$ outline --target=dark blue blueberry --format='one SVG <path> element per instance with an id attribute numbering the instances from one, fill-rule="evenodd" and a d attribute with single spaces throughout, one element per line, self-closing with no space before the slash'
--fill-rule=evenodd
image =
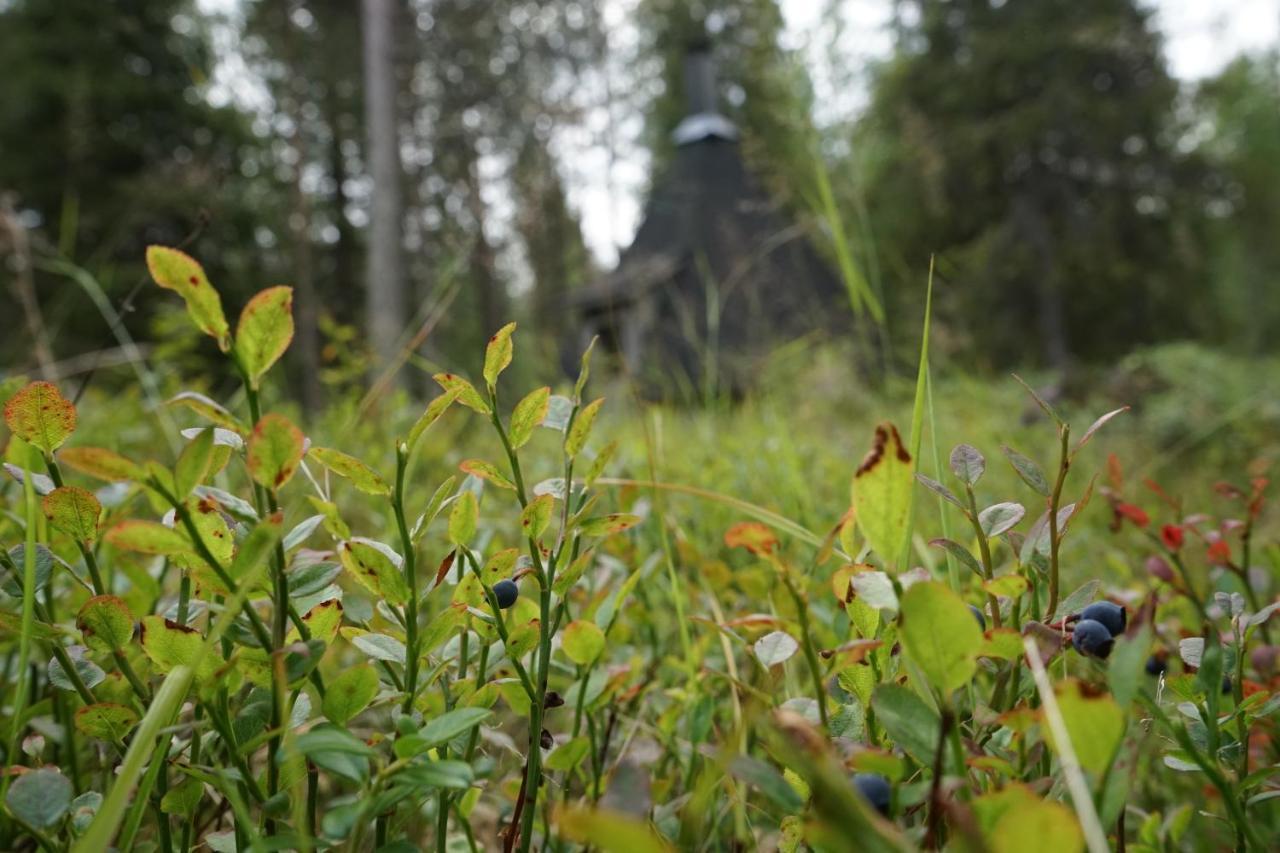
<path id="1" fill-rule="evenodd" d="M 1222 684 L 1222 694 L 1228 694 L 1232 692 L 1232 684 L 1231 680 L 1229 676 L 1224 676 Z"/>
<path id="2" fill-rule="evenodd" d="M 516 583 L 509 579 L 504 579 L 493 585 L 493 591 L 497 600 L 499 607 L 503 609 L 507 609 L 514 605 L 519 596 L 519 589 Z"/>
<path id="3" fill-rule="evenodd" d="M 983 614 L 980 608 L 979 608 L 971 604 L 967 605 L 980 625 L 981 630 L 985 631 L 986 627 L 986 622 Z"/>
<path id="4" fill-rule="evenodd" d="M 1083 619 L 1075 624 L 1072 636 L 1072 643 L 1079 654 L 1104 659 L 1108 657 L 1114 644 L 1114 640 L 1112 635 L 1105 625 L 1098 621 L 1090 619 Z"/>
<path id="5" fill-rule="evenodd" d="M 891 801 L 891 789 L 890 784 L 884 776 L 873 773 L 860 773 L 854 775 L 852 780 L 854 786 L 867 802 L 885 817 L 889 816 Z"/>
<path id="6" fill-rule="evenodd" d="M 1127 623 L 1127 611 L 1123 606 L 1107 601 L 1098 601 L 1084 608 L 1080 614 L 1080 620 L 1093 620 L 1102 624 L 1114 638 L 1124 633 Z"/>
<path id="7" fill-rule="evenodd" d="M 1156 676 L 1160 675 L 1166 672 L 1168 668 L 1167 659 L 1158 655 L 1151 655 L 1146 664 L 1146 671 L 1149 675 Z"/>

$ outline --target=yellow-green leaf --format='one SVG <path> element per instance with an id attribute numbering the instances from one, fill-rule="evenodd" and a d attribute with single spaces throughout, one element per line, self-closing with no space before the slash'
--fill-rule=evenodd
<path id="1" fill-rule="evenodd" d="M 325 517 L 323 524 L 327 532 L 336 539 L 341 540 L 350 538 L 350 531 L 348 525 L 343 521 L 335 504 L 315 496 L 308 496 L 308 500 L 317 511 Z"/>
<path id="2" fill-rule="evenodd" d="M 377 694 L 379 687 L 379 680 L 376 672 L 370 664 L 361 664 L 345 669 L 328 685 L 322 705 L 322 711 L 327 718 L 339 726 L 343 726 L 367 707 Z"/>
<path id="3" fill-rule="evenodd" d="M 190 816 L 195 814 L 204 795 L 204 787 L 202 782 L 194 778 L 188 778 L 168 790 L 161 799 L 160 809 L 163 813 L 183 816 Z"/>
<path id="4" fill-rule="evenodd" d="M 334 449 L 313 446 L 307 453 L 325 467 L 337 475 L 349 480 L 359 490 L 367 494 L 378 496 L 385 496 L 391 494 L 391 487 L 371 467 L 354 457 Z"/>
<path id="5" fill-rule="evenodd" d="M 144 481 L 147 476 L 145 469 L 140 465 L 125 457 L 112 451 L 95 447 L 72 447 L 61 450 L 58 454 L 59 461 L 66 466 L 89 476 L 109 482 L 128 481 Z"/>
<path id="6" fill-rule="evenodd" d="M 168 673 L 176 666 L 193 666 L 199 664 L 196 675 L 201 680 L 208 679 L 221 664 L 222 660 L 216 649 L 210 649 L 206 655 L 202 653 L 204 638 L 194 629 L 156 615 L 150 615 L 142 617 L 141 644 L 144 652 L 160 673 Z"/>
<path id="7" fill-rule="evenodd" d="M 513 448 L 517 449 L 525 445 L 532 437 L 537 427 L 546 418 L 550 403 L 551 389 L 545 386 L 535 390 L 524 397 L 514 408 L 509 425 L 508 438 Z"/>
<path id="8" fill-rule="evenodd" d="M 159 286 L 177 292 L 186 302 L 188 313 L 200 330 L 216 339 L 221 350 L 225 352 L 230 348 L 230 331 L 222 309 L 220 296 L 209 281 L 201 265 L 188 255 L 175 249 L 152 245 L 146 249 L 146 261 L 152 277 Z"/>
<path id="9" fill-rule="evenodd" d="M 255 426 L 248 442 L 247 456 L 249 471 L 254 480 L 263 486 L 276 491 L 291 479 L 302 459 L 304 447 L 304 438 L 302 432 L 284 416 L 277 414 L 267 414 Z"/>
<path id="10" fill-rule="evenodd" d="M 487 345 L 484 362 L 483 374 L 487 384 L 491 387 L 495 386 L 501 372 L 511 363 L 513 355 L 513 346 L 512 335 L 516 327 L 516 323 L 512 322 L 503 327 L 491 337 Z"/>
<path id="11" fill-rule="evenodd" d="M 247 428 L 229 411 L 217 402 L 202 394 L 190 391 L 184 391 L 167 401 L 167 405 L 180 405 L 188 408 L 215 424 L 238 434 L 243 435 L 248 432 Z"/>
<path id="12" fill-rule="evenodd" d="M 401 571 L 402 559 L 397 554 L 393 560 L 391 549 L 369 540 L 353 539 L 342 543 L 339 549 L 340 559 L 342 563 L 360 583 L 376 596 L 382 597 L 391 605 L 398 606 L 407 602 L 409 595 L 408 585 Z"/>
<path id="13" fill-rule="evenodd" d="M 124 705 L 112 703 L 97 703 L 80 708 L 75 714 L 74 723 L 77 730 L 90 737 L 111 742 L 120 742 L 138 722 L 139 717 L 134 710 Z"/>
<path id="14" fill-rule="evenodd" d="M 461 404 L 481 414 L 488 415 L 491 411 L 489 406 L 470 382 L 456 374 L 446 373 L 434 374 L 433 379 L 448 393 L 454 394 L 455 399 Z"/>
<path id="15" fill-rule="evenodd" d="M 585 445 L 588 439 L 593 425 L 599 411 L 604 402 L 604 398 L 599 398 L 583 407 L 578 413 L 573 422 L 565 439 L 565 453 L 570 458 L 575 458 Z"/>
<path id="16" fill-rule="evenodd" d="M 1081 766 L 1090 773 L 1101 774 L 1105 772 L 1118 750 L 1126 729 L 1125 713 L 1108 694 L 1088 692 L 1079 680 L 1069 679 L 1054 686 L 1057 700 L 1069 738 Z M 1046 738 L 1055 753 L 1059 748 L 1048 725 L 1043 725 Z"/>
<path id="17" fill-rule="evenodd" d="M 251 387 L 257 388 L 260 378 L 286 351 L 293 337 L 294 325 L 292 310 L 292 287 L 276 286 L 260 291 L 247 303 L 240 316 L 236 329 L 235 350 L 241 366 L 249 380 Z"/>
<path id="18" fill-rule="evenodd" d="M 609 536 L 628 529 L 640 523 L 642 519 L 637 515 L 621 513 L 614 513 L 603 516 L 584 520 L 579 528 L 583 536 Z"/>
<path id="19" fill-rule="evenodd" d="M 120 598 L 108 594 L 90 598 L 80 609 L 76 623 L 86 646 L 95 651 L 108 652 L 124 648 L 132 640 L 134 628 L 134 617 L 128 605 Z"/>
<path id="20" fill-rule="evenodd" d="M 490 482 L 501 488 L 516 491 L 516 486 L 500 472 L 496 466 L 491 463 L 478 459 L 469 459 L 463 461 L 459 466 L 462 471 Z"/>
<path id="21" fill-rule="evenodd" d="M 47 453 L 51 453 L 63 444 L 76 428 L 77 414 L 72 402 L 63 397 L 57 387 L 51 383 L 42 381 L 30 383 L 8 400 L 4 407 L 4 421 L 12 433 Z"/>
<path id="22" fill-rule="evenodd" d="M 178 459 L 174 471 L 174 481 L 178 499 L 185 499 L 197 485 L 201 485 L 209 473 L 213 462 L 214 441 L 215 435 L 214 428 L 210 427 L 201 430 L 196 437 L 185 446 Z"/>
<path id="23" fill-rule="evenodd" d="M 969 681 L 974 676 L 977 667 L 976 658 L 983 641 L 982 631 L 967 605 L 944 584 L 930 581 L 913 584 L 901 597 L 900 639 L 904 650 L 934 686 L 947 694 Z"/>
<path id="24" fill-rule="evenodd" d="M 475 535 L 478 525 L 478 505 L 474 493 L 468 490 L 461 493 L 455 502 L 450 512 L 448 527 L 449 540 L 456 545 L 466 545 Z"/>
<path id="25" fill-rule="evenodd" d="M 886 569 L 891 569 L 907 533 L 911 503 L 914 464 L 895 426 L 887 423 L 877 427 L 873 447 L 863 460 L 854 477 L 852 488 L 852 500 L 858 527 L 885 564 Z"/>
<path id="26" fill-rule="evenodd" d="M 73 486 L 61 486 L 42 498 L 42 508 L 45 515 L 54 527 L 81 542 L 91 542 L 97 539 L 100 528 L 101 505 L 94 494 L 85 489 Z"/>
<path id="27" fill-rule="evenodd" d="M 461 394 L 461 388 L 455 386 L 451 389 L 447 388 L 443 394 L 433 399 L 411 429 L 407 443 L 409 448 L 413 447 L 427 429 L 435 423 Z"/>
<path id="28" fill-rule="evenodd" d="M 331 643 L 337 638 L 342 621 L 343 607 L 341 601 L 334 599 L 319 603 L 302 616 L 302 621 L 307 625 L 311 638 L 320 640 L 327 644 Z"/>
<path id="29" fill-rule="evenodd" d="M 621 813 L 582 807 L 562 807 L 556 811 L 556 828 L 571 840 L 597 848 L 604 853 L 665 853 L 671 849 L 645 822 Z"/>
<path id="30" fill-rule="evenodd" d="M 603 631 L 591 621 L 575 620 L 565 627 L 561 636 L 562 650 L 574 663 L 585 666 L 597 658 L 605 646 L 605 636 Z"/>
<path id="31" fill-rule="evenodd" d="M 526 535 L 535 539 L 540 538 L 549 525 L 553 514 L 556 499 L 548 493 L 537 497 L 529 503 L 522 512 L 520 518 L 521 527 Z"/>
<path id="32" fill-rule="evenodd" d="M 181 532 L 157 522 L 142 520 L 126 520 L 118 523 L 108 530 L 105 536 L 105 541 L 112 546 L 123 550 L 156 555 L 168 555 L 190 551 L 192 544 Z"/>

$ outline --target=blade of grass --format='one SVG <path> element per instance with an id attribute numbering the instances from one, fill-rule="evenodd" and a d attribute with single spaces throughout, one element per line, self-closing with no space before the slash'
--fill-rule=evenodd
<path id="1" fill-rule="evenodd" d="M 18 685 L 12 715 L 12 722 L 7 752 L 11 762 L 15 762 L 25 706 L 29 692 L 29 676 L 30 642 L 34 625 L 36 568 L 36 506 L 33 479 L 26 465 L 26 454 L 23 454 L 23 491 L 25 506 L 25 527 L 21 635 L 19 641 Z M 7 792 L 12 776 L 6 774 L 0 789 L 0 802 Z"/>
<path id="2" fill-rule="evenodd" d="M 913 405 L 910 438 L 910 454 L 918 470 L 922 440 L 923 422 L 928 383 L 929 344 L 931 320 L 931 309 L 934 263 L 931 257 L 927 285 L 924 319 L 915 394 Z M 905 568 L 909 562 L 913 527 L 916 489 L 913 484 L 911 491 L 907 514 L 908 524 L 900 552 L 899 566 Z"/>

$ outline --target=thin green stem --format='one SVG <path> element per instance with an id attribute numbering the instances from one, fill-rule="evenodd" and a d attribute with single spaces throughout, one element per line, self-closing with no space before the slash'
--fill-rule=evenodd
<path id="1" fill-rule="evenodd" d="M 1064 424 L 1059 428 L 1060 440 L 1060 459 L 1057 478 L 1050 499 L 1048 510 L 1048 517 L 1050 536 L 1049 596 L 1046 612 L 1049 619 L 1056 613 L 1059 596 L 1059 555 L 1060 539 L 1058 525 L 1058 510 L 1065 481 L 1070 465 L 1069 439 L 1070 433 L 1069 425 Z"/>

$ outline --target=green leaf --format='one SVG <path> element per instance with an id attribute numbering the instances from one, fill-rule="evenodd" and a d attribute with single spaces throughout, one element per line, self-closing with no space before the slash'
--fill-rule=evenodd
<path id="1" fill-rule="evenodd" d="M 138 714 L 131 708 L 124 705 L 109 703 L 98 703 L 82 707 L 75 713 L 74 722 L 76 729 L 90 737 L 110 742 L 121 742 L 139 721 Z"/>
<path id="2" fill-rule="evenodd" d="M 81 606 L 76 623 L 85 644 L 94 651 L 108 652 L 125 648 L 132 641 L 135 621 L 133 615 L 125 601 L 115 596 L 104 595 L 91 598 Z"/>
<path id="3" fill-rule="evenodd" d="M 914 481 L 914 462 L 903 445 L 896 427 L 887 423 L 877 427 L 873 446 L 862 462 L 853 480 L 852 499 L 857 525 L 873 549 L 890 569 L 896 562 L 898 552 L 909 528 L 912 486 Z"/>
<path id="4" fill-rule="evenodd" d="M 375 752 L 363 741 L 343 729 L 328 725 L 319 725 L 294 739 L 294 747 L 313 763 L 325 770 L 358 783 L 362 783 L 369 773 L 369 759 Z"/>
<path id="5" fill-rule="evenodd" d="M 577 768 L 590 751 L 590 741 L 587 735 L 581 735 L 557 746 L 546 758 L 545 765 L 548 769 L 563 772 L 568 772 Z"/>
<path id="6" fill-rule="evenodd" d="M 884 728 L 894 743 L 904 750 L 923 766 L 932 766 L 937 746 L 940 720 L 936 712 L 917 694 L 905 686 L 888 683 L 875 688 L 871 702 L 877 720 Z M 854 667 L 868 671 L 870 667 Z"/>
<path id="7" fill-rule="evenodd" d="M 91 689 L 101 683 L 106 677 L 105 672 L 92 661 L 84 657 L 84 649 L 80 647 L 71 647 L 66 650 L 76 672 L 82 682 Z M 75 685 L 67 674 L 58 659 L 54 658 L 49 661 L 47 672 L 50 684 L 60 689 L 70 692 L 77 690 Z"/>
<path id="8" fill-rule="evenodd" d="M 201 484 L 209 473 L 213 460 L 215 432 L 213 427 L 201 429 L 196 437 L 184 447 L 177 461 L 174 471 L 175 494 L 180 500 L 186 498 L 196 486 Z"/>
<path id="9" fill-rule="evenodd" d="M 7 806 L 11 813 L 32 827 L 42 830 L 55 826 L 68 811 L 73 795 L 73 784 L 58 770 L 44 768 L 23 773 L 16 778 L 9 787 L 5 800 Z"/>
<path id="10" fill-rule="evenodd" d="M 904 594 L 901 601 L 900 640 L 905 651 L 933 685 L 946 694 L 965 684 L 974 676 L 977 667 L 976 658 L 982 643 L 982 631 L 965 603 L 945 585 L 937 582 L 921 582 L 911 586 Z"/>
<path id="11" fill-rule="evenodd" d="M 984 577 L 983 567 L 967 548 L 951 540 L 943 538 L 938 538 L 930 541 L 930 545 L 941 548 L 949 553 L 979 577 Z"/>
<path id="12" fill-rule="evenodd" d="M 304 435 L 294 424 L 281 414 L 266 414 L 255 426 L 248 442 L 247 463 L 251 475 L 256 482 L 270 490 L 278 490 L 291 479 L 302 459 L 304 450 Z"/>
<path id="13" fill-rule="evenodd" d="M 244 540 L 239 545 L 228 571 L 233 580 L 239 581 L 249 576 L 251 572 L 264 562 L 274 549 L 282 534 L 281 516 L 276 514 L 255 525 Z"/>
<path id="14" fill-rule="evenodd" d="M 107 543 L 122 550 L 158 555 L 169 555 L 191 551 L 192 544 L 182 532 L 158 522 L 142 520 L 126 520 L 118 523 L 107 531 L 104 538 Z"/>
<path id="15" fill-rule="evenodd" d="M 74 447 L 61 450 L 58 454 L 58 460 L 67 466 L 82 473 L 108 482 L 131 481 L 144 481 L 147 477 L 146 471 L 142 466 L 115 452 L 101 448 L 91 447 Z"/>
<path id="16" fill-rule="evenodd" d="M 459 403 L 483 415 L 489 415 L 492 410 L 472 384 L 462 377 L 449 373 L 434 374 L 433 379 L 442 387 L 447 394 L 452 394 Z"/>
<path id="17" fill-rule="evenodd" d="M 393 777 L 397 786 L 411 788 L 415 790 L 445 788 L 462 790 L 469 788 L 474 781 L 474 772 L 471 766 L 465 762 L 453 760 L 440 760 L 438 761 L 416 761 L 401 770 Z"/>
<path id="18" fill-rule="evenodd" d="M 77 414 L 73 403 L 62 396 L 57 387 L 51 383 L 41 381 L 30 383 L 8 400 L 4 407 L 4 421 L 13 434 L 47 453 L 51 453 L 63 444 L 74 431 L 77 421 Z"/>
<path id="19" fill-rule="evenodd" d="M 1055 685 L 1055 692 L 1069 739 L 1081 767 L 1092 773 L 1100 775 L 1106 771 L 1120 746 L 1126 728 L 1125 713 L 1109 695 L 1089 695 L 1078 680 L 1070 679 Z M 1057 752 L 1059 748 L 1048 725 L 1043 727 L 1047 743 Z"/>
<path id="20" fill-rule="evenodd" d="M 781 631 L 773 631 L 758 640 L 754 645 L 753 649 L 757 658 L 763 666 L 767 668 L 784 662 L 792 657 L 799 649 L 799 645 L 796 640 L 786 633 Z"/>
<path id="21" fill-rule="evenodd" d="M 535 390 L 524 397 L 515 407 L 511 416 L 508 432 L 508 438 L 514 450 L 518 449 L 526 444 L 532 437 L 538 425 L 542 423 L 548 414 L 550 403 L 550 387 L 543 387 Z"/>
<path id="22" fill-rule="evenodd" d="M 1049 483 L 1040 467 L 1033 461 L 1007 446 L 1002 446 L 1002 450 L 1020 478 L 1034 490 L 1043 496 L 1049 497 L 1052 491 Z"/>
<path id="23" fill-rule="evenodd" d="M 0 576 L 0 588 L 9 596 L 19 600 L 23 599 L 23 577 L 26 555 L 25 544 L 19 544 L 10 549 L 7 555 L 12 565 L 17 568 L 17 576 L 6 570 Z M 51 577 L 54 566 L 54 555 L 44 544 L 37 544 L 34 551 L 35 573 L 34 592 L 39 592 L 46 587 Z"/>
<path id="24" fill-rule="evenodd" d="M 974 809 L 982 834 L 992 853 L 1024 853 L 1028 850 L 1034 850 L 1038 853 L 1078 853 L 1084 846 L 1083 835 L 1071 809 L 1059 802 L 1043 800 L 1022 784 L 1011 784 L 995 792 L 983 795 L 974 801 Z"/>
<path id="25" fill-rule="evenodd" d="M 759 789 L 767 798 L 786 813 L 795 813 L 804 807 L 804 801 L 788 781 L 771 766 L 759 760 L 746 755 L 738 755 L 730 762 L 729 770 L 732 775 Z"/>
<path id="26" fill-rule="evenodd" d="M 1099 580 L 1095 579 L 1086 582 L 1061 601 L 1055 614 L 1044 621 L 1057 621 L 1064 617 L 1078 612 L 1085 606 L 1095 600 L 1101 584 Z"/>
<path id="27" fill-rule="evenodd" d="M 559 596 L 563 596 L 567 591 L 582 575 L 591 562 L 594 556 L 594 550 L 586 550 L 581 554 L 563 571 L 557 573 L 553 583 L 553 592 Z"/>
<path id="28" fill-rule="evenodd" d="M 343 568 L 340 564 L 328 561 L 309 564 L 293 570 L 289 575 L 289 594 L 291 598 L 300 598 L 316 594 L 323 590 L 342 572 Z"/>
<path id="29" fill-rule="evenodd" d="M 371 540 L 356 538 L 342 543 L 339 548 L 340 561 L 358 581 L 377 597 L 383 598 L 392 606 L 404 605 L 409 599 L 409 588 L 402 571 L 403 558 L 386 546 Z"/>
<path id="30" fill-rule="evenodd" d="M 184 299 L 189 314 L 199 329 L 214 338 L 223 352 L 228 351 L 231 343 L 229 326 L 223 313 L 220 296 L 210 283 L 201 265 L 185 253 L 175 249 L 152 245 L 146 249 L 146 262 L 152 277 L 159 286 L 176 292 Z"/>
<path id="31" fill-rule="evenodd" d="M 351 641 L 353 645 L 372 658 L 400 664 L 406 663 L 407 657 L 407 651 L 405 645 L 395 638 L 382 634 L 363 634 L 353 637 Z"/>
<path id="32" fill-rule="evenodd" d="M 600 398 L 593 401 L 582 408 L 574 419 L 565 438 L 564 449 L 568 458 L 573 459 L 581 452 L 589 437 L 595 420 L 604 402 L 604 398 Z"/>
<path id="33" fill-rule="evenodd" d="M 1012 374 L 1013 378 L 1026 390 L 1036 403 L 1055 423 L 1060 428 L 1065 426 L 1065 422 L 1055 409 L 1040 396 L 1029 384 L 1016 374 Z"/>
<path id="34" fill-rule="evenodd" d="M 980 512 L 978 520 L 981 528 L 988 538 L 994 538 L 1006 532 L 1020 522 L 1025 515 L 1025 508 L 1014 502 L 1004 502 L 988 507 Z"/>
<path id="35" fill-rule="evenodd" d="M 516 486 L 505 476 L 499 470 L 494 464 L 478 459 L 467 459 L 460 463 L 459 468 L 469 474 L 492 483 L 496 486 L 507 490 L 516 491 Z"/>
<path id="36" fill-rule="evenodd" d="M 184 391 L 166 401 L 166 405 L 180 405 L 188 408 L 215 424 L 240 435 L 246 434 L 248 430 L 232 413 L 220 404 L 205 395 L 190 391 Z"/>
<path id="37" fill-rule="evenodd" d="M 160 809 L 163 813 L 189 817 L 194 815 L 198 809 L 204 795 L 204 787 L 202 782 L 193 778 L 187 778 L 176 786 L 168 790 L 161 799 Z"/>
<path id="38" fill-rule="evenodd" d="M 516 327 L 516 323 L 512 322 L 504 326 L 490 338 L 486 347 L 483 370 L 483 376 L 490 387 L 496 386 L 499 375 L 511 363 L 513 355 L 513 346 L 512 335 Z"/>
<path id="39" fill-rule="evenodd" d="M 1150 654 L 1152 639 L 1150 626 L 1144 624 L 1132 637 L 1121 636 L 1116 638 L 1116 643 L 1108 660 L 1108 685 L 1117 704 L 1122 708 L 1127 708 L 1136 696 L 1142 691 L 1145 674 L 1145 666 Z"/>
<path id="40" fill-rule="evenodd" d="M 427 722 L 417 734 L 427 749 L 443 744 L 468 731 L 474 726 L 491 716 L 491 711 L 483 708 L 466 707 L 456 709 L 434 718 Z"/>
<path id="41" fill-rule="evenodd" d="M 42 499 L 42 508 L 45 516 L 53 526 L 80 542 L 93 542 L 99 535 L 102 506 L 92 492 L 75 486 L 63 486 L 55 489 Z"/>
<path id="42" fill-rule="evenodd" d="M 251 298 L 241 313 L 236 329 L 235 352 L 252 388 L 257 389 L 261 377 L 286 351 L 294 336 L 294 322 L 292 312 L 292 287 L 276 286 L 261 291 Z"/>
<path id="43" fill-rule="evenodd" d="M 595 334 L 592 338 L 587 347 L 584 351 L 580 361 L 580 369 L 578 377 L 575 383 L 574 394 L 574 398 L 575 402 L 581 403 L 582 393 L 590 376 L 590 365 L 591 357 L 599 337 Z"/>
<path id="44" fill-rule="evenodd" d="M 646 823 L 624 814 L 596 808 L 568 807 L 556 811 L 556 828 L 565 836 L 574 841 L 598 848 L 603 853 L 665 853 L 671 849 Z"/>
<path id="45" fill-rule="evenodd" d="M 464 546 L 475 536 L 478 525 L 478 505 L 475 494 L 468 489 L 459 495 L 450 512 L 448 527 L 449 541 L 458 546 Z"/>
<path id="46" fill-rule="evenodd" d="M 576 664 L 584 666 L 593 662 L 603 650 L 605 645 L 605 634 L 595 623 L 583 620 L 575 620 L 565 627 L 561 635 L 562 651 Z"/>
<path id="47" fill-rule="evenodd" d="M 381 476 L 368 465 L 356 458 L 337 450 L 321 447 L 311 447 L 307 455 L 315 459 L 326 468 L 339 476 L 349 480 L 359 491 L 376 496 L 387 496 L 391 494 L 391 488 Z"/>
<path id="48" fill-rule="evenodd" d="M 969 486 L 975 486 L 985 472 L 985 458 L 977 449 L 967 444 L 959 444 L 952 450 L 950 457 L 950 466 L 952 471 L 959 480 Z"/>
<path id="49" fill-rule="evenodd" d="M 339 726 L 344 726 L 367 707 L 379 691 L 379 680 L 376 672 L 371 665 L 363 664 L 343 670 L 328 686 L 322 704 L 322 711 L 327 718 Z"/>

